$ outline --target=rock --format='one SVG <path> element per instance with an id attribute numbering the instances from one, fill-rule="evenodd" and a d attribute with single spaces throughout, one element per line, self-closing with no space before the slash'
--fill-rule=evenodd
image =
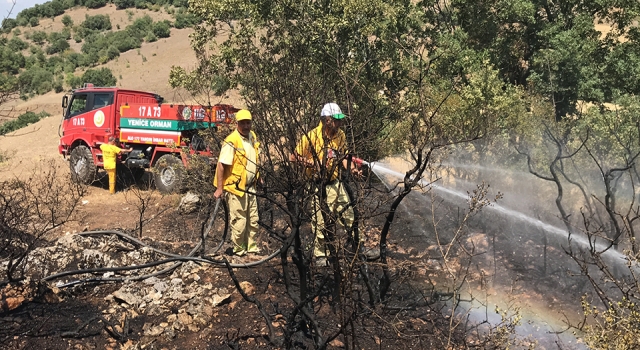
<path id="1" fill-rule="evenodd" d="M 185 325 L 190 325 L 193 321 L 192 317 L 186 313 L 179 313 L 177 317 L 180 322 Z"/>
<path id="2" fill-rule="evenodd" d="M 246 294 L 250 296 L 254 294 L 255 294 L 255 288 L 251 283 L 247 281 L 242 281 L 244 282 L 240 282 L 240 286 Z"/>
<path id="3" fill-rule="evenodd" d="M 62 299 L 60 296 L 60 290 L 59 288 L 55 286 L 50 286 L 52 287 L 44 287 L 45 289 L 42 293 L 42 298 L 41 296 L 40 300 L 51 304 L 58 303 L 62 301 Z"/>
<path id="4" fill-rule="evenodd" d="M 114 298 L 123 301 L 128 304 L 133 306 L 137 306 L 141 302 L 140 298 L 130 293 L 122 291 L 122 289 L 119 290 L 113 293 Z"/>
<path id="5" fill-rule="evenodd" d="M 205 318 L 199 317 L 194 317 L 194 324 L 199 326 L 204 327 L 208 325 L 209 323 Z"/>
<path id="6" fill-rule="evenodd" d="M 162 315 L 163 313 L 163 309 L 158 305 L 150 305 L 147 310 L 146 314 L 150 316 L 155 316 Z"/>
<path id="7" fill-rule="evenodd" d="M 164 331 L 164 337 L 169 340 L 174 338 L 176 336 L 175 332 L 173 328 L 166 328 Z"/>
<path id="8" fill-rule="evenodd" d="M 216 307 L 224 303 L 229 301 L 230 299 L 231 294 L 223 294 L 219 295 L 217 294 L 212 297 L 212 304 L 215 308 Z"/>
<path id="9" fill-rule="evenodd" d="M 145 299 L 154 300 L 158 300 L 162 298 L 162 294 L 154 291 L 146 295 L 145 298 Z"/>
<path id="10" fill-rule="evenodd" d="M 208 306 L 204 306 L 203 309 L 204 314 L 209 317 L 212 317 L 214 312 L 212 307 Z"/>
<path id="11" fill-rule="evenodd" d="M 189 192 L 183 196 L 178 206 L 178 211 L 183 214 L 188 214 L 194 212 L 197 208 L 198 205 L 200 201 L 200 198 L 195 194 L 191 192 Z"/>
<path id="12" fill-rule="evenodd" d="M 101 267 L 104 265 L 105 257 L 103 253 L 97 250 L 93 249 L 84 249 L 82 253 L 82 257 L 83 261 L 84 261 L 92 267 Z"/>
<path id="13" fill-rule="evenodd" d="M 155 288 L 157 292 L 161 293 L 167 290 L 168 288 L 167 284 L 164 282 L 158 282 L 154 284 L 154 288 Z"/>
<path id="14" fill-rule="evenodd" d="M 149 336 L 157 336 L 163 333 L 165 329 L 159 326 L 152 326 L 154 327 L 150 327 L 149 329 L 144 331 L 144 335 Z"/>
<path id="15" fill-rule="evenodd" d="M 25 300 L 24 296 L 19 296 L 6 298 L 5 300 L 2 300 L 1 309 L 4 311 L 8 311 L 13 310 L 20 306 Z"/>
<path id="16" fill-rule="evenodd" d="M 334 347 L 338 347 L 342 348 L 344 347 L 344 343 L 338 339 L 333 339 L 329 344 Z"/>
<path id="17" fill-rule="evenodd" d="M 151 277 L 144 280 L 142 281 L 146 284 L 150 285 L 154 285 L 159 282 L 161 282 L 161 280 L 156 277 Z"/>
<path id="18" fill-rule="evenodd" d="M 57 245 L 63 246 L 69 249 L 70 250 L 76 250 L 80 248 L 80 244 L 82 241 L 82 237 L 74 234 L 71 234 L 60 237 L 57 241 Z"/>

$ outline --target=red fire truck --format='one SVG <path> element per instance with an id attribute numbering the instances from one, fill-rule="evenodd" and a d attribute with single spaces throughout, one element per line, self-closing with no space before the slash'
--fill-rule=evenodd
<path id="1" fill-rule="evenodd" d="M 156 188 L 165 193 L 177 191 L 180 187 L 183 173 L 193 155 L 208 157 L 211 163 L 215 163 L 215 155 L 197 131 L 207 128 L 216 128 L 217 123 L 230 123 L 232 115 L 238 110 L 230 105 L 219 104 L 214 106 L 186 105 L 163 103 L 163 98 L 155 93 L 108 87 L 95 87 L 91 84 L 86 84 L 83 88 L 77 89 L 62 98 L 63 116 L 60 133 L 59 152 L 70 161 L 71 178 L 75 182 L 89 184 L 95 180 L 98 170 L 102 168 L 103 162 L 100 144 L 108 142 L 108 138 L 111 134 L 117 138 L 122 148 L 134 148 L 131 153 L 121 155 L 120 162 L 136 177 L 141 176 L 147 168 L 154 168 L 153 172 Z"/>

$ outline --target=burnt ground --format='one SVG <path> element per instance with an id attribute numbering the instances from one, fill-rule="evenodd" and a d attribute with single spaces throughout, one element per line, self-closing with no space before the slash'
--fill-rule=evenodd
<path id="1" fill-rule="evenodd" d="M 225 267 L 187 262 L 169 274 L 136 281 L 64 285 L 93 275 L 65 276 L 42 286 L 34 281 L 57 272 L 89 268 L 138 265 L 163 259 L 162 255 L 110 235 L 78 236 L 81 231 L 117 230 L 132 235 L 150 246 L 176 254 L 186 255 L 196 244 L 208 213 L 206 209 L 186 214 L 176 209 L 181 200 L 181 195 L 162 196 L 151 190 L 135 191 L 130 188 L 110 197 L 103 181 L 90 186 L 74 221 L 64 226 L 42 246 L 30 264 L 30 281 L 2 286 L 3 311 L 0 315 L 0 349 L 44 349 L 229 349 L 279 348 L 270 342 L 269 330 L 256 305 L 241 297 Z M 400 348 L 443 349 L 450 335 L 454 344 L 463 345 L 462 326 L 451 327 L 449 318 L 443 316 L 447 303 L 438 302 L 438 298 L 446 300 L 454 285 L 442 272 L 430 211 L 420 194 L 415 194 L 402 205 L 392 228 L 389 245 L 389 264 L 394 279 L 387 302 L 372 309 L 363 303 L 354 321 L 355 347 L 360 348 L 396 349 Z M 567 274 L 567 261 L 561 249 L 548 245 L 545 263 L 540 258 L 543 244 L 530 228 L 516 227 L 521 236 L 514 240 L 512 223 L 486 211 L 485 217 L 475 216 L 466 225 L 465 238 L 460 241 L 467 251 L 474 251 L 474 261 L 466 271 L 469 288 L 495 295 L 497 291 L 509 290 L 510 297 L 524 302 L 533 301 L 561 310 L 581 295 L 584 282 Z M 281 338 L 287 315 L 294 306 L 285 289 L 280 262 L 277 258 L 256 267 L 233 269 L 244 290 L 259 301 L 267 313 L 277 338 Z M 321 328 L 328 333 L 337 331 L 336 312 L 328 289 L 314 300 Z M 460 219 L 459 202 L 455 205 L 438 202 L 435 215 L 444 219 L 436 226 L 444 244 L 452 238 L 442 232 L 451 232 Z M 362 230 L 370 242 L 376 242 L 383 215 L 364 220 Z M 295 348 L 313 348 L 313 341 L 305 323 L 300 325 L 292 343 Z M 138 229 L 140 200 L 148 201 L 142 232 Z M 277 244 L 262 232 L 263 251 L 270 253 Z M 153 272 L 154 267 L 123 274 L 132 277 Z M 328 348 L 344 348 L 342 336 L 329 343 Z M 449 261 L 460 271 L 465 259 L 461 258 Z M 319 285 L 322 280 L 323 269 L 316 269 L 314 277 Z M 538 346 L 542 348 L 574 349 L 569 345 L 561 344 L 556 347 Z M 379 262 L 370 262 L 370 271 L 379 271 Z M 367 199 L 372 203 L 378 203 L 374 193 Z M 96 276 L 104 278 L 118 277 L 103 273 Z M 8 312 L 10 302 L 20 305 Z M 219 242 L 209 242 L 210 248 Z"/>
<path id="2" fill-rule="evenodd" d="M 8 349 L 143 349 L 176 349 L 279 348 L 269 342 L 268 329 L 256 306 L 244 300 L 236 288 L 226 269 L 206 264 L 185 263 L 171 273 L 138 281 L 121 281 L 106 283 L 73 283 L 82 279 L 119 277 L 111 272 L 60 277 L 43 285 L 34 281 L 58 272 L 82 269 L 138 265 L 162 259 L 161 255 L 111 235 L 77 235 L 84 231 L 117 230 L 138 238 L 150 246 L 177 254 L 186 255 L 198 241 L 207 210 L 187 214 L 175 209 L 182 198 L 178 195 L 161 196 L 157 192 L 126 190 L 110 196 L 103 181 L 89 187 L 75 221 L 68 223 L 39 248 L 30 260 L 26 281 L 2 286 L 3 311 L 0 315 L 0 347 Z M 390 239 L 392 272 L 395 280 L 387 302 L 371 310 L 367 305 L 360 305 L 358 317 L 354 320 L 355 346 L 359 348 L 442 348 L 442 333 L 448 330 L 447 320 L 439 315 L 432 306 L 424 302 L 426 291 L 417 290 L 416 285 L 407 282 L 414 276 L 424 276 L 425 272 L 417 262 L 426 251 L 427 244 L 417 244 L 405 228 L 410 224 L 401 217 L 397 221 L 399 235 Z M 264 306 L 277 337 L 281 337 L 286 314 L 295 306 L 286 295 L 278 258 L 256 267 L 233 269 L 237 280 L 248 294 L 256 298 Z M 315 299 L 320 327 L 328 333 L 337 331 L 336 315 L 328 288 Z M 293 343 L 294 348 L 314 348 L 311 335 L 304 324 L 300 324 Z M 142 233 L 136 228 L 141 198 L 148 201 Z M 371 242 L 375 241 L 379 223 L 372 220 L 362 228 Z M 261 239 L 265 253 L 273 251 L 274 242 L 265 236 Z M 122 273 L 130 277 L 151 273 L 153 268 Z M 328 348 L 344 348 L 341 335 L 329 344 Z M 323 269 L 316 269 L 314 275 L 319 285 L 322 281 Z M 372 269 L 376 269 L 377 262 L 371 262 Z"/>

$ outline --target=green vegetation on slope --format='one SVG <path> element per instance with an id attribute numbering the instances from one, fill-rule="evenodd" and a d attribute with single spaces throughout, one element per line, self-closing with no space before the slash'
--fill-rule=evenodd
<path id="1" fill-rule="evenodd" d="M 153 42 L 170 36 L 171 27 L 182 28 L 192 26 L 199 22 L 194 15 L 186 11 L 187 1 L 154 0 L 148 1 L 116 1 L 117 9 L 136 8 L 159 11 L 163 5 L 166 12 L 174 14 L 176 22 L 166 20 L 154 22 L 149 15 L 134 20 L 129 16 L 131 24 L 122 29 L 118 26 L 114 28 L 108 15 L 99 14 L 91 16 L 87 15 L 82 23 L 74 23 L 70 16 L 64 15 L 61 20 L 65 28 L 58 32 L 49 32 L 29 29 L 38 25 L 40 18 L 52 18 L 63 14 L 66 10 L 78 5 L 93 8 L 101 8 L 109 2 L 101 0 L 69 1 L 54 0 L 25 10 L 17 15 L 16 19 L 4 19 L 0 31 L 3 35 L 0 39 L 0 73 L 4 88 L 19 91 L 19 96 L 24 99 L 51 91 L 61 92 L 67 88 L 74 88 L 90 82 L 100 86 L 107 81 L 109 86 L 117 84 L 110 71 L 110 78 L 104 71 L 108 68 L 102 68 L 97 80 L 89 81 L 85 78 L 96 78 L 94 74 L 80 74 L 77 70 L 83 70 L 101 65 L 118 58 L 121 53 L 140 48 L 143 42 Z M 71 49 L 70 39 L 82 44 L 80 53 Z"/>
<path id="2" fill-rule="evenodd" d="M 24 127 L 37 122 L 42 119 L 51 115 L 44 111 L 37 114 L 33 112 L 27 112 L 19 116 L 17 119 L 6 122 L 0 125 L 0 135 L 5 135 L 9 133 Z"/>

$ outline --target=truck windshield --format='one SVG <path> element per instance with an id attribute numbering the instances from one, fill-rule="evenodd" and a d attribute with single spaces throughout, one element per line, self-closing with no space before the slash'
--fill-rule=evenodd
<path id="1" fill-rule="evenodd" d="M 74 95 L 72 100 L 67 114 L 67 118 L 69 118 L 85 111 L 86 111 L 87 101 L 87 94 L 77 94 L 79 95 Z"/>

